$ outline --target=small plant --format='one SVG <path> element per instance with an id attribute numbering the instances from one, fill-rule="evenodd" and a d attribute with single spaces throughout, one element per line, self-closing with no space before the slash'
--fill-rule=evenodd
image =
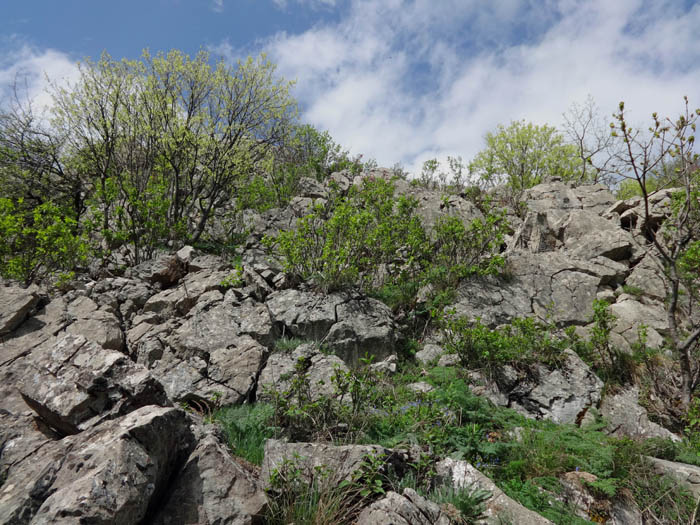
<path id="1" fill-rule="evenodd" d="M 623 293 L 630 295 L 637 296 L 641 296 L 644 294 L 644 290 L 641 288 L 635 286 L 624 284 L 622 288 Z"/>
<path id="2" fill-rule="evenodd" d="M 275 341 L 274 346 L 275 350 L 281 352 L 292 352 L 298 347 L 306 342 L 306 341 L 300 338 L 283 336 Z"/>
<path id="3" fill-rule="evenodd" d="M 280 431 L 273 426 L 274 414 L 274 408 L 270 405 L 262 404 L 233 406 L 220 409 L 214 414 L 214 419 L 221 425 L 227 438 L 228 444 L 233 454 L 243 458 L 256 465 L 261 465 L 264 457 L 264 444 L 267 439 L 275 437 Z"/>
<path id="4" fill-rule="evenodd" d="M 235 266 L 232 272 L 227 275 L 220 283 L 220 286 L 225 289 L 232 288 L 238 288 L 245 285 L 245 281 L 243 278 L 243 266 L 239 263 L 235 265 Z"/>
<path id="5" fill-rule="evenodd" d="M 492 497 L 492 493 L 470 484 L 463 487 L 455 488 L 451 486 L 447 486 L 439 487 L 426 496 L 437 503 L 453 505 L 459 512 L 464 524 L 467 525 L 476 525 L 486 518 L 486 502 Z"/>

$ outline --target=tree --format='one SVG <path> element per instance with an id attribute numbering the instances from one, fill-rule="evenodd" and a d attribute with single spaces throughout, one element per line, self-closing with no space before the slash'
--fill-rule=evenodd
<path id="1" fill-rule="evenodd" d="M 290 83 L 275 77 L 275 67 L 263 56 L 230 65 L 222 61 L 213 65 L 205 51 L 192 58 L 175 50 L 154 56 L 145 51 L 139 60 L 114 60 L 105 53 L 97 62 L 88 60 L 81 64 L 78 80 L 70 86 L 52 85 L 53 105 L 50 111 L 50 124 L 33 117 L 30 106 L 18 106 L 0 117 L 0 181 L 4 182 L 1 197 L 12 198 L 15 211 L 20 200 L 26 212 L 47 202 L 74 207 L 68 215 L 78 228 L 82 227 L 99 233 L 104 256 L 121 246 L 132 263 L 148 258 L 156 247 L 167 242 L 198 242 L 215 212 L 231 200 L 273 150 L 279 150 L 289 137 L 297 106 L 289 94 Z"/>
<path id="2" fill-rule="evenodd" d="M 614 182 L 613 177 L 616 172 L 615 162 L 617 158 L 612 150 L 617 144 L 609 131 L 609 123 L 600 117 L 598 108 L 590 94 L 583 104 L 573 103 L 567 112 L 563 114 L 564 121 L 563 129 L 570 143 L 575 147 L 577 154 L 581 161 L 579 178 L 581 182 L 601 183 L 611 186 Z"/>
<path id="3" fill-rule="evenodd" d="M 688 314 L 693 303 L 698 301 L 697 285 L 700 267 L 700 164 L 698 154 L 694 152 L 696 126 L 700 110 L 690 111 L 687 97 L 684 97 L 685 109 L 677 120 L 659 118 L 656 112 L 652 114 L 652 123 L 646 134 L 628 124 L 623 101 L 614 115 L 615 122 L 611 123 L 612 135 L 622 145 L 616 156 L 621 176 L 636 182 L 641 193 L 644 213 L 641 228 L 647 243 L 647 254 L 651 256 L 665 277 L 667 285 L 666 313 L 669 326 L 670 343 L 680 362 L 683 402 L 687 406 L 700 382 L 700 365 L 697 354 L 700 338 L 700 327 L 682 327 L 682 314 Z M 673 179 L 678 186 L 671 195 L 670 214 L 661 226 L 652 216 L 653 207 L 651 183 L 670 171 L 674 172 Z M 688 308 L 683 309 L 683 300 Z"/>
<path id="4" fill-rule="evenodd" d="M 492 187 L 498 185 L 506 185 L 509 199 L 516 202 L 523 191 L 541 182 L 548 176 L 558 176 L 565 180 L 575 180 L 580 177 L 581 163 L 574 146 L 565 143 L 564 138 L 555 128 L 547 125 L 540 126 L 522 121 L 514 121 L 507 127 L 499 125 L 496 132 L 490 132 L 485 136 L 486 146 L 473 160 L 469 165 L 469 171 L 472 182 L 484 187 Z"/>

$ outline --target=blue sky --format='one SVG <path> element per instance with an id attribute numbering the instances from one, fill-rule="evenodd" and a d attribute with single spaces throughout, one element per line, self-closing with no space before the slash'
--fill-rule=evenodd
<path id="1" fill-rule="evenodd" d="M 5 1 L 0 18 L 0 89 L 6 99 L 8 88 L 20 74 L 38 104 L 49 104 L 44 74 L 61 83 L 75 78 L 77 60 L 106 51 L 116 58 L 136 58 L 145 46 L 154 51 L 176 48 L 193 55 L 202 48 L 229 61 L 265 51 L 285 78 L 297 80 L 294 96 L 299 100 L 303 119 L 329 132 L 340 144 L 389 166 L 399 162 L 415 172 L 425 158 L 460 155 L 468 161 L 483 145 L 483 134 L 516 118 L 560 126 L 563 112 L 592 95 L 603 116 L 612 114 L 621 99 L 641 121 L 654 111 L 671 115 L 680 110 L 683 94 L 697 107 L 700 101 L 700 4 L 686 0 L 127 0 L 117 2 L 78 0 Z"/>

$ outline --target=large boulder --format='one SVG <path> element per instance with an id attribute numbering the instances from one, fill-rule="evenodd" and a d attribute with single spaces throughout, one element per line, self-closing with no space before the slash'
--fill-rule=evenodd
<path id="1" fill-rule="evenodd" d="M 674 478 L 685 486 L 692 493 L 695 500 L 700 499 L 700 467 L 693 465 L 670 461 L 657 458 L 647 457 L 652 464 L 657 475 L 668 475 Z"/>
<path id="2" fill-rule="evenodd" d="M 347 363 L 351 365 L 357 364 L 361 358 L 368 354 L 380 360 L 390 355 L 398 338 L 397 328 L 391 310 L 381 302 L 374 299 L 337 293 L 325 294 L 290 289 L 277 292 L 270 295 L 266 303 L 273 321 L 279 332 L 283 334 L 310 340 L 323 341 Z"/>
<path id="3" fill-rule="evenodd" d="M 649 420 L 646 409 L 639 405 L 638 400 L 639 392 L 638 387 L 634 386 L 614 394 L 604 396 L 600 406 L 600 414 L 608 423 L 606 431 L 610 434 L 617 437 L 628 437 L 636 439 L 661 438 L 671 439 L 676 441 L 681 439 L 660 425 Z"/>
<path id="4" fill-rule="evenodd" d="M 357 518 L 356 525 L 372 525 L 381 524 L 404 525 L 448 525 L 460 522 L 454 508 L 452 513 L 445 511 L 437 504 L 422 497 L 412 489 L 406 488 L 401 495 L 391 490 L 382 498 L 364 509 Z"/>
<path id="5" fill-rule="evenodd" d="M 528 251 L 514 251 L 507 255 L 508 277 L 500 279 L 470 280 L 462 284 L 457 291 L 458 299 L 454 307 L 458 315 L 473 319 L 480 318 L 482 323 L 493 326 L 510 322 L 513 318 L 534 316 L 543 319 L 549 319 L 559 325 L 586 325 L 592 316 L 592 305 L 600 288 L 622 282 L 627 274 L 627 266 L 602 257 L 587 261 L 573 259 L 561 253 L 555 252 L 532 253 Z"/>
<path id="6" fill-rule="evenodd" d="M 466 461 L 448 458 L 443 460 L 436 465 L 436 475 L 438 483 L 451 486 L 457 489 L 463 488 L 478 489 L 489 492 L 490 496 L 486 503 L 485 514 L 486 518 L 485 522 L 490 525 L 495 525 L 503 523 L 516 523 L 520 525 L 548 525 L 552 523 L 545 518 L 521 505 L 509 497 L 491 480 Z"/>
<path id="7" fill-rule="evenodd" d="M 27 374 L 19 385 L 20 392 L 27 404 L 51 427 L 66 435 L 75 434 L 109 419 L 113 419 L 146 405 L 168 406 L 170 403 L 161 384 L 143 367 L 130 361 L 127 356 L 119 352 L 106 350 L 80 336 L 66 335 L 48 347 L 43 355 L 32 363 L 33 370 Z"/>
<path id="8" fill-rule="evenodd" d="M 598 404 L 604 384 L 572 350 L 564 350 L 561 364 L 554 369 L 538 363 L 526 372 L 519 371 L 507 365 L 498 372 L 496 382 L 501 395 L 495 398 L 495 402 L 514 408 L 528 417 L 551 420 L 557 423 L 578 423 L 590 408 Z"/>
<path id="9" fill-rule="evenodd" d="M 323 396 L 330 397 L 336 395 L 336 389 L 332 379 L 336 373 L 348 372 L 348 367 L 340 358 L 334 355 L 328 355 L 321 353 L 316 344 L 302 344 L 291 353 L 276 352 L 269 357 L 266 364 L 259 377 L 258 382 L 257 399 L 270 398 L 272 391 L 281 393 L 287 391 L 291 385 L 294 373 L 300 360 L 302 360 L 304 373 L 308 374 L 307 383 L 311 400 L 317 400 Z"/>
<path id="10" fill-rule="evenodd" d="M 40 295 L 38 289 L 34 287 L 26 289 L 18 286 L 4 286 L 0 285 L 0 337 L 9 333 L 19 326 L 38 304 L 40 300 Z"/>
<path id="11" fill-rule="evenodd" d="M 184 523 L 194 523 L 202 525 L 251 525 L 258 523 L 266 502 L 264 492 L 259 488 L 256 475 L 233 458 L 230 452 L 213 433 L 207 433 L 199 442 L 182 469 L 176 476 L 174 486 L 163 506 L 153 523 L 157 525 L 176 525 Z"/>
<path id="12" fill-rule="evenodd" d="M 67 333 L 84 337 L 96 343 L 105 349 L 121 351 L 124 346 L 124 335 L 122 331 L 121 324 L 111 307 L 100 307 L 90 298 L 86 296 L 79 296 L 67 305 L 66 314 L 72 321 L 66 329 Z"/>
<path id="13" fill-rule="evenodd" d="M 105 422 L 89 431 L 57 441 L 49 441 L 11 467 L 0 490 L 0 522 L 17 524 L 82 523 L 109 523 L 119 525 L 150 522 L 174 475 L 195 447 L 195 437 L 190 428 L 190 423 L 185 413 L 179 409 L 148 406 L 139 409 L 119 419 Z"/>

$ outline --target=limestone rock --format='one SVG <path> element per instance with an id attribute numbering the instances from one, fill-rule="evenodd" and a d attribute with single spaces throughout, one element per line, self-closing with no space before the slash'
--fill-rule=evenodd
<path id="1" fill-rule="evenodd" d="M 437 478 L 439 482 L 458 488 L 469 487 L 490 492 L 491 496 L 486 503 L 486 523 L 494 525 L 505 522 L 516 523 L 520 525 L 543 525 L 552 524 L 549 520 L 526 508 L 510 498 L 487 477 L 466 461 L 447 458 L 438 463 L 436 467 Z"/>
<path id="2" fill-rule="evenodd" d="M 341 359 L 334 355 L 326 355 L 320 352 L 315 344 L 303 344 L 298 347 L 290 354 L 278 352 L 273 354 L 268 358 L 267 363 L 258 380 L 258 399 L 270 398 L 269 391 L 282 392 L 287 391 L 291 383 L 291 377 L 299 360 L 304 360 L 305 370 L 308 375 L 308 383 L 311 400 L 316 400 L 323 396 L 333 397 L 336 393 L 336 388 L 331 379 L 338 371 L 342 373 L 349 371 L 348 367 Z"/>
<path id="3" fill-rule="evenodd" d="M 700 497 L 700 467 L 692 465 L 664 460 L 657 458 L 648 457 L 654 467 L 655 472 L 659 475 L 670 475 L 686 486 L 691 492 L 696 500 Z"/>
<path id="4" fill-rule="evenodd" d="M 16 286 L 0 286 L 0 336 L 10 333 L 22 323 L 30 312 L 36 307 L 40 300 L 40 296 L 37 288 L 33 287 L 26 289 Z"/>
<path id="5" fill-rule="evenodd" d="M 417 352 L 415 356 L 416 360 L 423 364 L 428 364 L 433 362 L 439 359 L 445 352 L 443 348 L 438 345 L 430 343 L 424 345 L 423 349 Z"/>
<path id="6" fill-rule="evenodd" d="M 634 439 L 665 438 L 679 441 L 678 437 L 663 427 L 649 420 L 646 409 L 638 404 L 639 387 L 633 386 L 621 392 L 604 397 L 600 406 L 600 413 L 608 423 L 607 432 L 616 437 L 629 437 Z"/>
<path id="7" fill-rule="evenodd" d="M 74 434 L 147 405 L 169 406 L 169 402 L 162 385 L 144 368 L 131 362 L 128 357 L 119 352 L 105 350 L 81 336 L 66 335 L 50 346 L 42 358 L 34 361 L 34 371 L 28 374 L 19 386 L 22 396 L 29 406 L 49 425 L 65 435 Z"/>
<path id="8" fill-rule="evenodd" d="M 87 297 L 78 297 L 67 305 L 66 314 L 74 321 L 67 327 L 66 332 L 77 336 L 83 336 L 87 339 L 96 343 L 105 349 L 121 351 L 124 345 L 124 337 L 119 319 L 107 308 L 101 308 L 91 299 Z"/>
<path id="9" fill-rule="evenodd" d="M 7 479 L 0 489 L 0 523 L 30 523 L 43 524 L 56 523 L 109 523 L 125 525 L 151 521 L 149 517 L 155 510 L 155 506 L 164 495 L 171 478 L 194 448 L 195 440 L 185 413 L 179 409 L 148 406 L 139 409 L 119 419 L 106 422 L 86 432 L 57 441 L 50 441 L 16 464 L 9 470 Z"/>
<path id="10" fill-rule="evenodd" d="M 183 468 L 177 475 L 174 487 L 163 507 L 153 523 L 157 525 L 176 525 L 184 523 L 194 523 L 202 525 L 216 525 L 220 524 L 239 525 L 254 525 L 262 513 L 266 501 L 264 493 L 259 488 L 255 475 L 247 470 L 232 457 L 230 451 L 222 445 L 215 435 L 208 433 L 199 442 Z"/>
<path id="11" fill-rule="evenodd" d="M 447 513 L 443 511 L 439 505 L 422 497 L 412 489 L 406 487 L 402 494 L 390 491 L 382 498 L 363 510 L 358 517 L 355 525 L 372 525 L 381 524 L 404 525 L 449 525 L 457 522 L 452 520 Z"/>

